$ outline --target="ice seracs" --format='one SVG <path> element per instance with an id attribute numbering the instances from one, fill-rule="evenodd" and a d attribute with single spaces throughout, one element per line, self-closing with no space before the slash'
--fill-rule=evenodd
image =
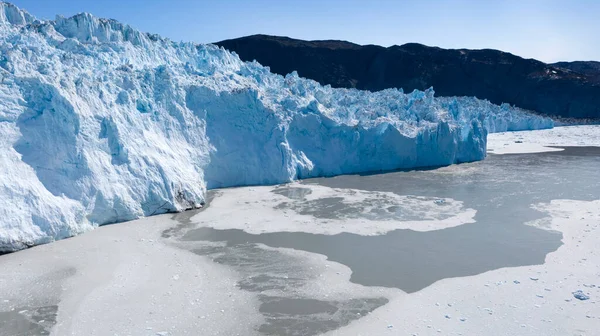
<path id="1" fill-rule="evenodd" d="M 0 251 L 10 251 L 74 235 L 99 225 L 201 206 L 206 188 L 287 182 L 299 178 L 414 167 L 443 165 L 484 159 L 486 152 L 486 135 L 491 131 L 553 127 L 552 121 L 508 106 L 498 106 L 472 98 L 435 98 L 432 90 L 406 94 L 401 90 L 386 90 L 374 93 L 321 86 L 294 73 L 284 77 L 274 74 L 257 63 L 244 63 L 234 54 L 215 46 L 173 42 L 155 35 L 146 34 L 113 20 L 100 19 L 86 13 L 50 21 L 41 21 L 7 3 L 1 3 L 0 8 L 0 195 Z"/>
<path id="2" fill-rule="evenodd" d="M 34 17 L 25 11 L 20 9 L 14 5 L 10 3 L 4 2 L 0 2 L 0 24 L 24 25 L 31 23 L 36 20 Z"/>

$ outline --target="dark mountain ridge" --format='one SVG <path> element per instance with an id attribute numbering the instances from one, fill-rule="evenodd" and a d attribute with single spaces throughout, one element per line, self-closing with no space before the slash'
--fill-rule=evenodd
<path id="1" fill-rule="evenodd" d="M 600 118 L 600 62 L 564 62 L 548 64 L 532 59 L 525 59 L 509 53 L 491 49 L 476 50 L 462 49 L 446 49 L 414 43 L 388 47 L 372 45 L 361 45 L 337 40 L 306 41 L 267 35 L 255 35 L 215 43 L 235 52 L 245 61 L 256 60 L 276 73 L 284 75 L 296 70 L 302 76 L 336 87 L 354 88 L 373 91 L 389 88 L 401 88 L 408 92 L 415 89 L 424 90 L 432 86 L 438 96 L 474 96 L 497 104 L 508 103 L 546 115 L 567 118 Z"/>
<path id="2" fill-rule="evenodd" d="M 596 61 L 575 61 L 571 62 L 557 62 L 550 65 L 570 70 L 581 75 L 586 76 L 593 82 L 600 83 L 600 62 Z"/>

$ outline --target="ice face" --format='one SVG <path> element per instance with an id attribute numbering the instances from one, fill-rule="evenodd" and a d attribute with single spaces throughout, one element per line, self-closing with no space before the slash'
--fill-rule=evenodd
<path id="1" fill-rule="evenodd" d="M 97 18 L 89 14 L 79 14 L 70 18 L 59 17 L 54 21 L 39 21 L 12 5 L 1 3 L 0 8 L 0 157 L 0 251 L 9 251 L 74 235 L 99 225 L 201 206 L 207 188 L 289 182 L 293 179 L 349 173 L 452 164 L 484 159 L 487 132 L 552 127 L 552 121 L 505 105 L 499 106 L 472 98 L 434 98 L 433 89 L 406 94 L 401 90 L 392 89 L 374 93 L 323 86 L 292 73 L 284 77 L 276 75 L 257 63 L 244 63 L 234 54 L 215 46 L 173 42 L 155 35 L 144 34 L 116 21 Z"/>
<path id="2" fill-rule="evenodd" d="M 20 9 L 12 4 L 4 2 L 0 2 L 0 24 L 24 25 L 34 22 L 35 18 L 25 11 Z"/>

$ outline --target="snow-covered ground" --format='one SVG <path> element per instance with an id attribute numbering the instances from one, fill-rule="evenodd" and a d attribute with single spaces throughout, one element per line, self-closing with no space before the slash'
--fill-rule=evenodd
<path id="1" fill-rule="evenodd" d="M 235 286 L 237 278 L 233 272 L 187 251 L 166 245 L 161 239 L 161 232 L 177 223 L 169 219 L 169 214 L 116 225 L 107 226 L 87 234 L 0 257 L 0 311 L 7 315 L 0 329 L 1 336 L 40 334 L 21 329 L 31 325 L 32 331 L 37 324 L 52 329 L 52 335 L 198 335 L 199 330 L 206 335 L 245 335 L 248 327 L 262 318 L 256 309 L 257 298 Z M 57 315 L 40 322 L 33 317 L 45 306 Z"/>
<path id="2" fill-rule="evenodd" d="M 508 130 L 551 128 L 553 121 L 507 105 L 499 106 L 469 97 L 435 99 L 433 90 L 408 92 L 393 89 L 376 92 L 336 89 L 290 74 L 285 77 L 273 74 L 259 63 L 244 63 L 236 55 L 216 46 L 177 42 L 140 32 L 125 24 L 84 14 L 42 22 L 12 5 L 0 2 L 0 199 L 0 251 L 10 251 L 71 236 L 104 224 L 120 222 L 146 216 L 198 207 L 203 202 L 207 188 L 284 183 L 299 178 L 450 164 L 484 159 L 487 133 Z"/>
<path id="3" fill-rule="evenodd" d="M 506 132 L 489 134 L 487 146 L 488 152 L 495 154 L 537 153 L 540 152 L 561 151 L 561 148 L 554 148 L 550 146 L 560 147 L 577 146 L 591 146 L 600 147 L 600 125 L 583 125 L 581 126 L 570 126 L 556 127 L 552 129 L 533 131 Z"/>

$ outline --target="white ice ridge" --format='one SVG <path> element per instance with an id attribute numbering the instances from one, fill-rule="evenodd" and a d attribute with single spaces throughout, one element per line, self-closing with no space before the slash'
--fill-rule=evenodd
<path id="1" fill-rule="evenodd" d="M 99 225 L 129 220 L 144 216 L 196 207 L 203 203 L 206 188 L 283 183 L 300 178 L 423 166 L 445 165 L 484 159 L 487 131 L 552 128 L 552 121 L 506 105 L 498 106 L 472 98 L 435 98 L 432 90 L 407 94 L 395 89 L 372 93 L 358 90 L 334 89 L 300 77 L 295 73 L 282 77 L 259 64 L 242 62 L 237 55 L 215 46 L 173 42 L 155 35 L 146 34 L 113 20 L 100 19 L 86 13 L 50 21 L 41 21 L 10 4 L 0 2 L 0 251 L 13 250 L 74 235 Z"/>

